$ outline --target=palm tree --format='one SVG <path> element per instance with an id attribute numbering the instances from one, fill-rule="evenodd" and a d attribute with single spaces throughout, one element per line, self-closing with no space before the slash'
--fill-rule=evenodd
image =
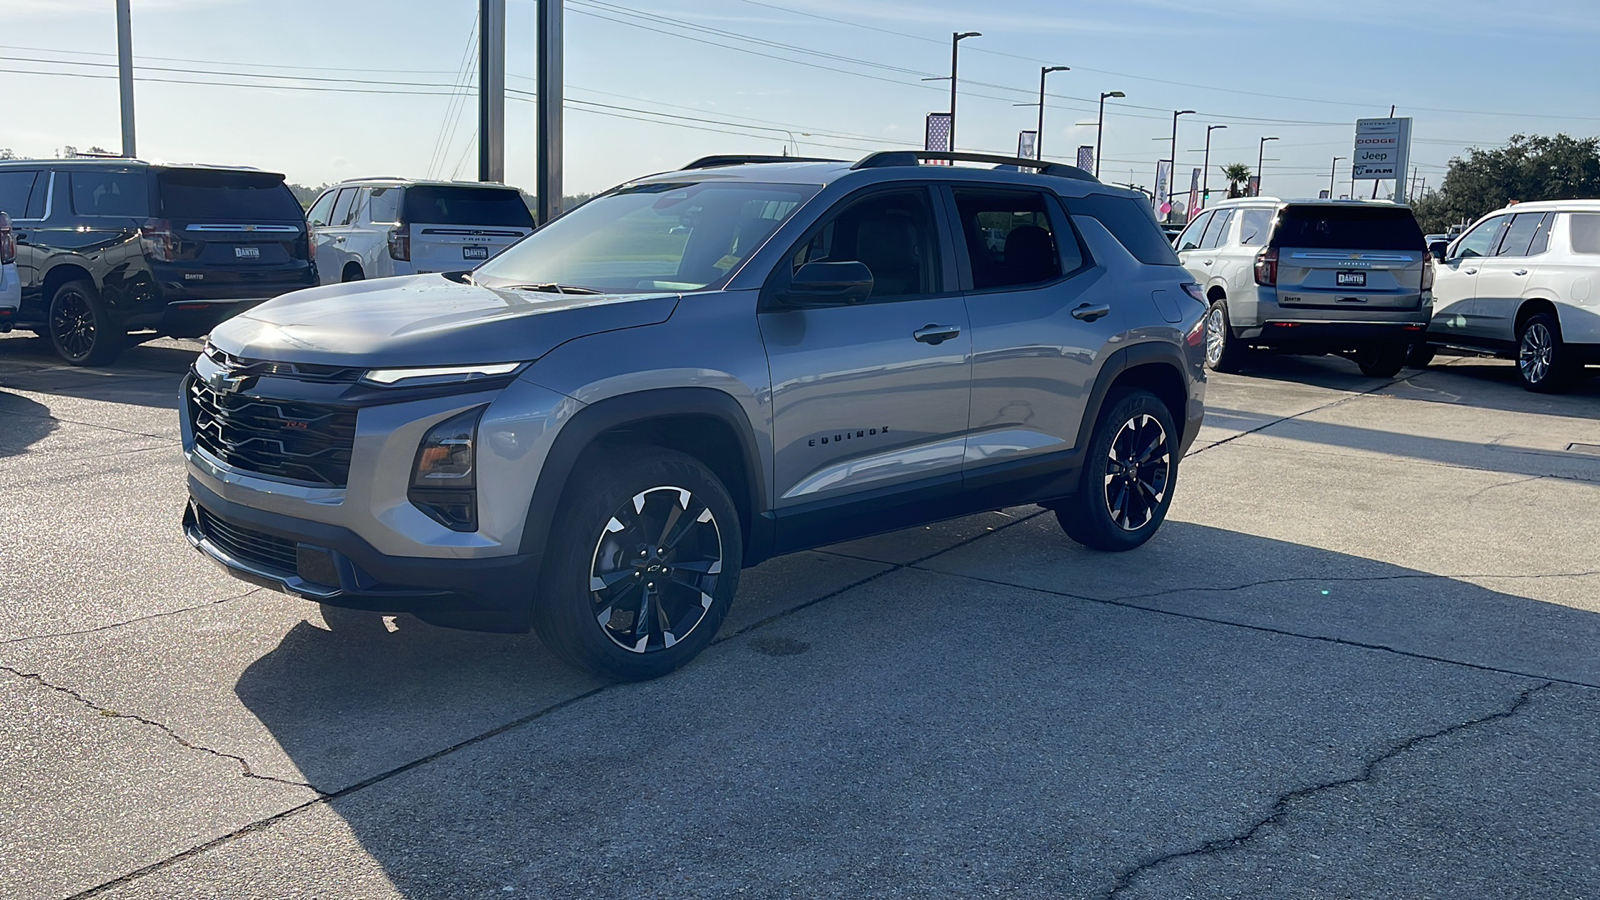
<path id="1" fill-rule="evenodd" d="M 1228 183 L 1228 190 L 1227 197 L 1231 199 L 1244 196 L 1251 174 L 1250 168 L 1244 163 L 1234 163 L 1222 167 L 1222 172 Z"/>

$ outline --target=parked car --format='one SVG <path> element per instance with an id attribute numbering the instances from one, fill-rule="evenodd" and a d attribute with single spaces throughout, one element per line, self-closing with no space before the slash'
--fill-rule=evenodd
<path id="1" fill-rule="evenodd" d="M 440 182 L 368 177 L 329 187 L 311 206 L 306 216 L 314 230 L 322 283 L 336 283 L 391 276 L 467 270 L 495 256 L 534 230 L 534 219 L 520 191 L 501 185 L 466 182 Z"/>
<path id="2" fill-rule="evenodd" d="M 221 326 L 183 384 L 182 430 L 191 499 L 183 525 L 191 543 L 241 578 L 337 606 L 412 613 L 437 624 L 537 631 L 562 658 L 609 679 L 653 678 L 682 664 L 710 644 L 733 598 L 741 568 L 780 554 L 994 508 L 1036 502 L 1054 510 L 1068 536 L 1096 550 L 1131 550 L 1156 533 L 1173 498 L 1179 463 L 1202 423 L 1204 380 L 1200 295 L 1161 234 L 1144 198 L 1055 163 L 1027 172 L 918 164 L 931 155 L 897 150 L 850 162 L 749 162 L 724 157 L 631 182 L 589 201 L 473 271 L 329 286 L 279 298 Z M 932 157 L 1038 168 L 1038 161 L 935 153 Z M 1007 232 L 999 251 L 985 228 Z"/>
<path id="3" fill-rule="evenodd" d="M 161 165 L 126 159 L 0 161 L 0 207 L 11 211 L 23 294 L 15 324 L 49 337 L 57 353 L 73 365 L 107 364 L 125 347 L 129 331 L 148 330 L 154 335 L 200 336 L 225 319 L 271 296 L 318 284 L 302 210 L 280 174 L 245 168 Z"/>
<path id="4" fill-rule="evenodd" d="M 0 333 L 9 333 L 13 328 L 16 313 L 20 305 L 21 293 L 20 280 L 16 263 L 16 243 L 11 221 L 7 213 L 0 211 Z"/>
<path id="5" fill-rule="evenodd" d="M 1433 273 L 1421 231 L 1409 207 L 1374 201 L 1286 200 L 1256 197 L 1223 201 L 1200 213 L 1178 237 L 1178 257 L 1204 288 L 1210 308 L 1206 322 L 1207 364 L 1216 371 L 1235 372 L 1248 364 L 1252 351 L 1266 349 L 1303 353 L 1339 353 L 1355 360 L 1366 375 L 1388 377 L 1398 374 L 1428 322 Z"/>
<path id="6" fill-rule="evenodd" d="M 1531 391 L 1554 392 L 1566 387 L 1586 365 L 1600 363 L 1600 199 L 1520 203 L 1488 214 L 1450 244 L 1434 243 L 1429 248 L 1439 262 L 1432 318 L 1426 333 L 1427 346 L 1413 356 L 1414 363 L 1425 366 L 1437 348 L 1462 349 L 1516 360 L 1523 385 Z"/>

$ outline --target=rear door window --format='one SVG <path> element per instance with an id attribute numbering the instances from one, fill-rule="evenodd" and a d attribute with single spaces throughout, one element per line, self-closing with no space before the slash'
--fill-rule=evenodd
<path id="1" fill-rule="evenodd" d="M 1521 213 L 1514 216 L 1496 254 L 1502 257 L 1524 257 L 1533 255 L 1532 247 L 1546 227 L 1547 214 L 1535 213 Z"/>
<path id="2" fill-rule="evenodd" d="M 38 170 L 8 170 L 0 172 L 0 212 L 4 212 L 14 219 L 25 218 L 30 207 L 29 199 L 35 190 L 36 183 L 40 183 L 38 189 L 42 194 L 43 188 L 41 174 Z"/>
<path id="3" fill-rule="evenodd" d="M 1264 245 L 1268 238 L 1274 216 L 1274 210 L 1268 209 L 1248 209 L 1243 211 L 1241 215 L 1240 240 L 1241 246 L 1256 247 Z"/>
<path id="4" fill-rule="evenodd" d="M 369 190 L 369 220 L 374 223 L 385 224 L 393 224 L 398 222 L 400 201 L 402 189 L 397 187 L 375 187 Z"/>
<path id="5" fill-rule="evenodd" d="M 1162 231 L 1148 202 L 1137 201 L 1132 198 L 1105 194 L 1089 194 L 1084 197 L 1065 199 L 1065 204 L 1073 216 L 1086 215 L 1096 219 L 1141 263 L 1156 265 L 1180 265 L 1179 261 L 1168 238 Z"/>
<path id="6" fill-rule="evenodd" d="M 150 215 L 150 208 L 147 179 L 142 171 L 117 170 L 77 170 L 68 174 L 74 214 L 91 217 L 145 218 Z"/>
<path id="7" fill-rule="evenodd" d="M 518 191 L 511 189 L 496 189 L 431 185 L 415 185 L 406 189 L 404 200 L 404 217 L 407 222 L 441 225 L 472 225 L 534 228 L 533 216 Z"/>
<path id="8" fill-rule="evenodd" d="M 250 221 L 295 221 L 304 219 L 302 209 L 280 175 L 262 172 L 195 169 L 176 169 L 158 172 L 157 187 L 163 217 L 214 220 L 219 222 Z"/>
<path id="9" fill-rule="evenodd" d="M 343 188 L 338 192 L 328 224 L 335 227 L 349 224 L 353 213 L 354 202 L 358 190 L 354 188 Z"/>
<path id="10" fill-rule="evenodd" d="M 1205 229 L 1216 213 L 1207 211 L 1202 213 L 1186 227 L 1179 237 L 1177 243 L 1177 250 L 1181 252 L 1191 250 L 1199 249 Z"/>
<path id="11" fill-rule="evenodd" d="M 956 189 L 954 193 L 971 265 L 974 288 L 978 290 L 1043 284 L 1060 278 L 1064 273 L 1060 243 L 1049 214 L 1046 195 L 1039 191 Z M 1065 239 L 1072 244 L 1075 268 L 1082 263 L 1075 236 L 1068 234 Z"/>
<path id="12" fill-rule="evenodd" d="M 1319 205 L 1291 206 L 1284 207 L 1271 240 L 1272 247 L 1423 252 L 1426 248 L 1423 235 L 1410 209 L 1402 207 Z"/>

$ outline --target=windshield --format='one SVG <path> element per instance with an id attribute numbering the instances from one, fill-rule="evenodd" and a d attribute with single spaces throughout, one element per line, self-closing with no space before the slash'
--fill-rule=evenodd
<path id="1" fill-rule="evenodd" d="M 632 186 L 598 197 L 556 220 L 475 271 L 473 278 L 492 287 L 556 284 L 612 292 L 700 290 L 721 283 L 743 259 L 753 252 L 803 203 L 820 190 L 820 186 L 735 183 L 669 183 Z"/>

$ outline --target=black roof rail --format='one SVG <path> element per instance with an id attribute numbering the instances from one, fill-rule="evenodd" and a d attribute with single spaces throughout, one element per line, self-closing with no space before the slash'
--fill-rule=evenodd
<path id="1" fill-rule="evenodd" d="M 903 150 L 874 152 L 853 164 L 852 169 L 859 169 L 900 166 L 915 166 L 926 160 L 936 160 L 989 163 L 999 166 L 1035 169 L 1041 174 L 1100 183 L 1096 178 L 1087 172 L 1074 166 L 1026 158 L 965 152 Z"/>
<path id="2" fill-rule="evenodd" d="M 787 163 L 798 162 L 845 162 L 845 160 L 791 156 L 755 155 L 713 155 L 697 159 L 684 166 L 680 171 L 749 164 Z"/>

